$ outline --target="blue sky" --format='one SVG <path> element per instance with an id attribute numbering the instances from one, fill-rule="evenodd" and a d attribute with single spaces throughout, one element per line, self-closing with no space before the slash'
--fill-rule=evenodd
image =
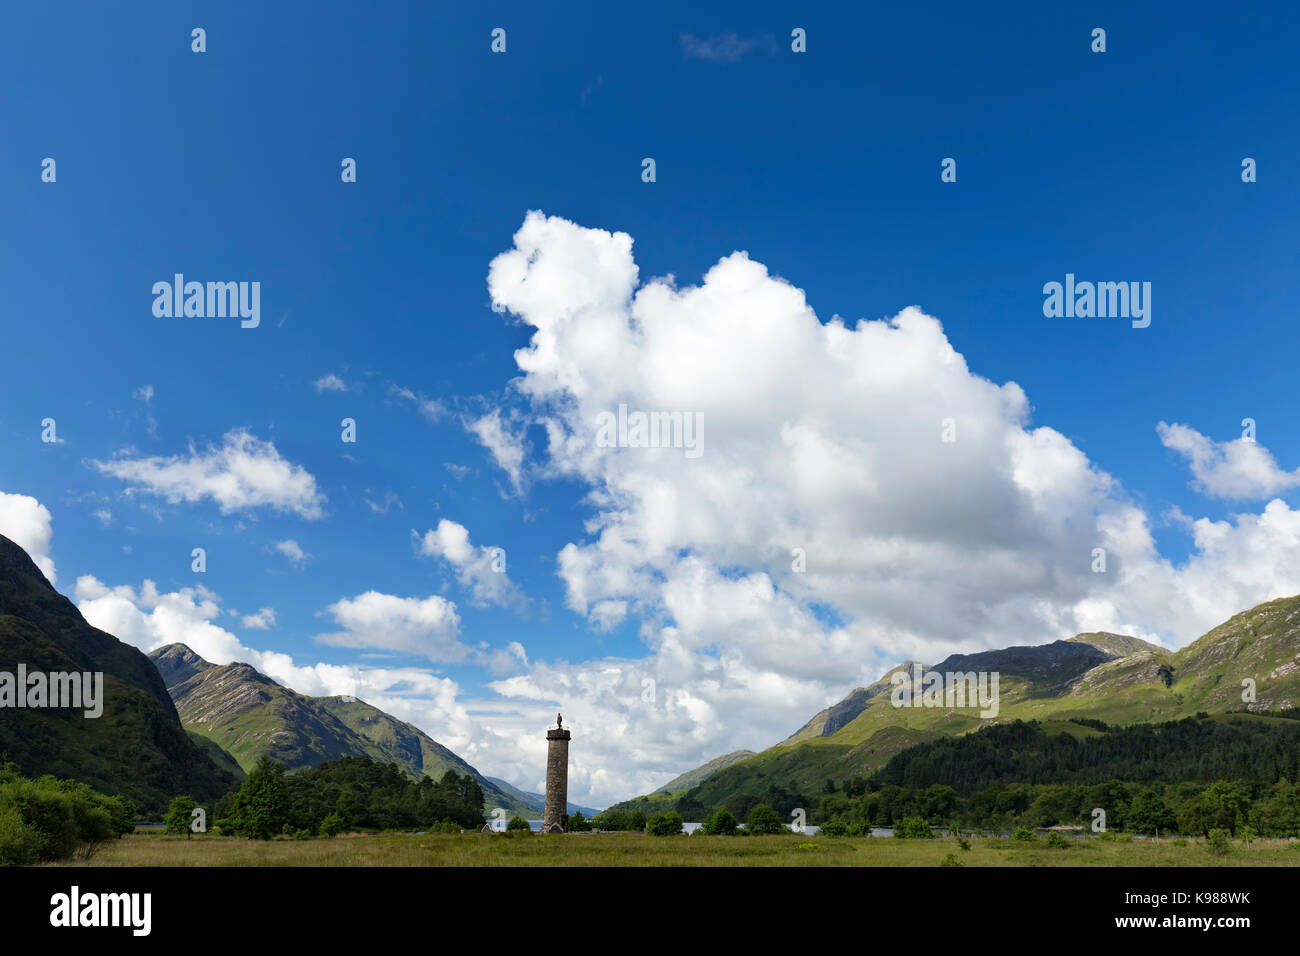
<path id="1" fill-rule="evenodd" d="M 49 518 L 11 499 L 8 520 L 56 565 L 59 588 L 111 620 L 143 647 L 167 638 L 256 650 L 258 664 L 307 693 L 356 691 L 417 724 L 488 772 L 534 789 L 541 780 L 540 733 L 558 706 L 596 744 L 575 750 L 575 800 L 630 797 L 727 749 L 769 746 L 821 707 L 901 658 L 1053 638 L 1102 624 L 1180 646 L 1237 609 L 1300 589 L 1291 512 L 1300 457 L 1295 388 L 1296 71 L 1300 18 L 1283 4 L 1172 13 L 1113 4 L 957 9 L 834 10 L 751 2 L 624 11 L 600 5 L 321 4 L 311 15 L 256 3 L 58 4 L 5 11 L 0 56 L 5 88 L 0 237 L 7 296 L 5 386 L 0 401 L 0 493 L 36 499 Z M 590 260 L 553 261 L 527 283 L 556 299 L 539 305 L 523 287 L 490 291 L 489 264 L 511 249 L 530 209 L 565 223 L 535 240 L 547 249 L 628 233 L 641 283 L 671 274 L 684 291 L 737 249 L 801 291 L 820 323 L 890 320 L 911 305 L 935 319 L 971 374 L 935 390 L 925 373 L 945 366 L 930 335 L 907 340 L 931 358 L 888 386 L 834 390 L 827 368 L 795 361 L 769 381 L 790 386 L 790 417 L 840 439 L 846 477 L 897 468 L 871 486 L 881 519 L 834 545 L 837 576 L 787 580 L 788 555 L 761 548 L 735 497 L 820 541 L 845 484 L 799 498 L 737 440 L 784 413 L 763 412 L 734 433 L 704 397 L 683 409 L 703 414 L 725 460 L 700 459 L 719 499 L 693 485 L 696 521 L 651 562 L 595 548 L 603 527 L 643 544 L 676 473 L 583 463 L 547 445 L 566 374 L 557 366 L 525 373 L 515 359 Z M 989 531 L 980 519 L 1027 487 L 978 447 L 944 474 L 927 455 L 878 437 L 938 393 L 982 435 L 1052 430 L 1089 473 L 1111 479 L 1065 502 L 1039 495 Z M 261 282 L 261 326 L 224 319 L 155 318 L 151 286 L 181 271 L 190 279 Z M 1043 283 L 1077 278 L 1152 283 L 1152 323 L 1044 317 Z M 593 393 L 669 394 L 664 353 L 611 369 L 585 352 L 595 325 L 556 346 Z M 386 648 L 384 606 L 349 647 L 315 639 L 349 631 L 331 608 L 369 592 L 419 604 L 430 631 Z M 702 380 L 746 382 L 746 368 L 727 365 L 781 341 L 711 317 L 707 303 L 681 327 L 710 329 Z M 681 607 L 726 607 L 712 586 L 771 583 L 784 625 L 760 645 L 746 611 L 691 617 Z M 219 500 L 221 453 L 242 430 L 255 464 L 279 466 L 289 488 Z M 468 531 L 470 564 L 502 547 L 508 574 L 494 579 L 418 543 L 445 518 Z M 906 606 L 921 583 L 980 609 L 967 629 Z M 1092 541 L 1108 543 L 1117 591 L 1054 563 Z M 997 562 L 1044 569 L 1038 604 L 1026 579 L 963 577 L 960 568 Z M 979 380 L 1023 389 L 1024 412 L 998 410 Z M 881 488 L 934 487 L 935 508 L 892 502 Z M 1067 488 L 1077 478 L 1036 461 L 1034 487 Z M 212 467 L 185 501 L 177 469 Z M 819 393 L 816 416 L 800 419 L 801 381 Z M 569 544 L 596 563 L 556 573 Z M 503 422 L 495 453 L 476 423 Z M 243 626 L 260 608 L 274 609 L 273 627 Z M 827 665 L 781 663 L 778 646 Z M 357 183 L 340 182 L 342 158 L 357 159 Z M 340 442 L 342 418 L 357 420 L 357 443 Z M 940 182 L 942 158 L 957 159 L 957 182 Z M 191 572 L 193 547 L 207 549 L 207 573 Z M 1245 417 L 1258 423 L 1254 446 L 1239 443 Z M 207 52 L 191 52 L 191 28 L 205 28 Z M 44 418 L 55 418 L 59 443 L 40 441 Z M 506 53 L 490 52 L 493 27 L 506 29 Z M 807 53 L 790 51 L 794 27 L 807 30 Z M 1258 182 L 1242 183 L 1242 158 L 1257 161 Z M 1091 52 L 1093 27 L 1107 30 L 1107 52 Z M 56 159 L 57 182 L 40 181 L 44 157 Z M 1007 531 L 994 559 L 977 544 Z M 642 182 L 642 158 L 655 158 L 656 182 Z M 289 540 L 306 555 L 293 561 L 275 546 Z M 903 347 L 884 367 L 909 368 Z"/>

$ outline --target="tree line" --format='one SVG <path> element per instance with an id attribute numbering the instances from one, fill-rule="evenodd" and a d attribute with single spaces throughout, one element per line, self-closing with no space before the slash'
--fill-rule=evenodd
<path id="1" fill-rule="evenodd" d="M 483 794 L 479 783 L 471 774 L 459 775 L 449 768 L 437 782 L 428 776 L 414 782 L 394 764 L 382 763 L 365 756 L 347 756 L 288 774 L 284 766 L 263 754 L 238 791 L 221 799 L 214 809 L 215 823 L 222 833 L 264 840 L 282 834 L 298 837 L 331 836 L 343 831 L 409 829 L 454 831 L 480 828 L 484 825 Z"/>
<path id="2" fill-rule="evenodd" d="M 1300 721 L 1212 720 L 1207 713 L 1161 724 L 1112 727 L 1090 718 L 1073 721 L 1100 733 L 1080 739 L 1066 733 L 1048 734 L 1039 723 L 1018 721 L 984 728 L 972 734 L 917 745 L 894 756 L 875 776 L 846 780 L 841 794 L 827 793 L 819 799 L 817 820 L 837 822 L 853 833 L 919 816 L 932 825 L 993 829 L 1071 825 L 1090 827 L 1103 810 L 1105 827 L 1135 832 L 1206 835 L 1212 830 L 1276 837 L 1300 837 Z"/>
<path id="3" fill-rule="evenodd" d="M 1256 719 L 1211 719 L 1208 715 L 1163 723 L 1110 727 L 1099 721 L 1080 719 L 1073 722 L 1101 732 L 1081 739 L 1067 733 L 1047 733 L 1038 722 L 1015 721 L 988 727 L 967 735 L 942 739 L 911 747 L 894 756 L 870 781 L 871 790 L 890 785 L 916 788 L 942 784 L 968 795 L 997 783 L 1093 783 L 1111 779 L 1139 782 L 1177 783 L 1187 781 L 1241 780 L 1261 784 L 1300 780 L 1300 722 Z"/>

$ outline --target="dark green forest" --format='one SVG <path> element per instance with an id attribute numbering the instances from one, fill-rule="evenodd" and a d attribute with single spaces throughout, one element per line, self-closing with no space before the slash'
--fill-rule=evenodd
<path id="1" fill-rule="evenodd" d="M 1047 734 L 1037 722 L 1015 722 L 992 726 L 962 737 L 947 738 L 907 749 L 893 757 L 871 781 L 872 790 L 888 785 L 912 788 L 946 784 L 965 796 L 998 783 L 1092 783 L 1115 778 L 1127 781 L 1176 783 L 1186 781 L 1240 780 L 1263 784 L 1300 780 L 1300 721 L 1189 718 L 1180 721 L 1110 728 L 1098 721 L 1078 721 L 1079 725 L 1102 732 L 1082 739 L 1065 733 Z"/>
<path id="2" fill-rule="evenodd" d="M 264 839 L 281 834 L 306 837 L 356 830 L 479 828 L 484 825 L 482 788 L 472 775 L 458 775 L 450 769 L 436 782 L 427 776 L 414 783 L 397 766 L 362 757 L 349 756 L 323 763 L 314 768 L 286 773 L 284 766 L 263 755 L 238 791 L 220 800 L 215 808 L 216 823 L 222 833 Z"/>

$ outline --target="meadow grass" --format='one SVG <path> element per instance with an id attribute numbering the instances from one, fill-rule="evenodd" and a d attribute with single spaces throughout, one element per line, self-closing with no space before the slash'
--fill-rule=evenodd
<path id="1" fill-rule="evenodd" d="M 970 851 L 962 851 L 953 839 L 833 838 L 786 835 L 754 837 L 660 836 L 620 833 L 550 835 L 455 834 L 451 835 L 350 834 L 331 839 L 254 841 L 209 834 L 191 837 L 138 833 L 107 843 L 86 863 L 58 864 L 68 866 L 288 866 L 311 867 L 360 866 L 710 866 L 941 866 L 950 856 L 964 866 L 1144 866 L 1165 867 L 1300 866 L 1300 842 L 1258 840 L 1248 845 L 1235 841 L 1227 855 L 1214 856 L 1202 840 L 1176 845 L 1169 840 L 1124 842 L 1093 840 L 1074 841 L 1065 849 L 1001 839 L 972 838 Z"/>

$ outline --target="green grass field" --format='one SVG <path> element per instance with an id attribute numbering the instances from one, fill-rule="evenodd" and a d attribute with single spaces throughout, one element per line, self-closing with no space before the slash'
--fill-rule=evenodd
<path id="1" fill-rule="evenodd" d="M 792 835 L 740 838 L 695 836 L 667 838 L 633 834 L 571 834 L 562 836 L 465 834 L 459 835 L 348 835 L 333 839 L 257 841 L 208 835 L 190 838 L 138 833 L 105 845 L 90 861 L 91 866 L 938 866 L 950 855 L 964 866 L 1300 866 L 1300 842 L 1256 840 L 1250 846 L 1235 841 L 1227 855 L 1216 856 L 1199 840 L 1179 846 L 1170 841 L 1080 841 L 1065 849 L 998 839 L 973 839 L 967 852 L 950 839 L 910 840 L 887 838 L 811 838 Z"/>

